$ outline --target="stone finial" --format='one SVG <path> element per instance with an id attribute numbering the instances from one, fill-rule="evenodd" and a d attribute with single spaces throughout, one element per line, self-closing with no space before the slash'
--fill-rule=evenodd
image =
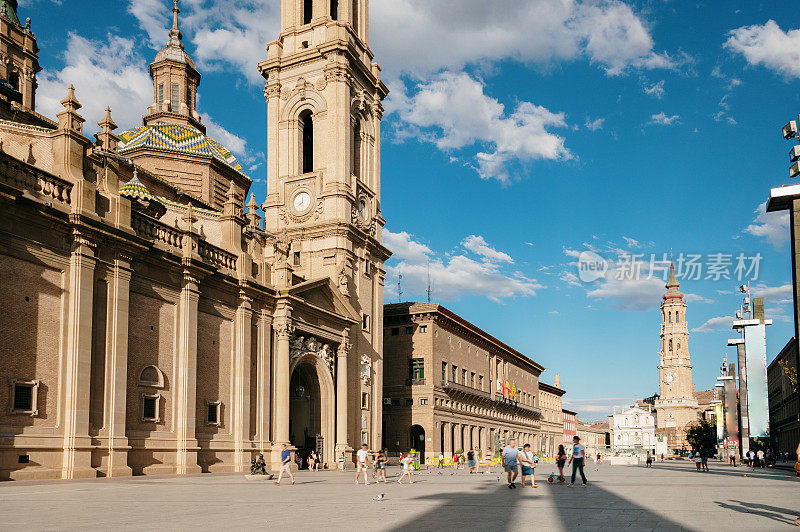
<path id="1" fill-rule="evenodd" d="M 68 88 L 68 94 L 60 103 L 66 109 L 57 115 L 59 119 L 59 129 L 64 130 L 72 130 L 82 134 L 82 126 L 85 121 L 76 111 L 82 107 L 76 98 L 74 85 L 70 84 Z"/>
<path id="2" fill-rule="evenodd" d="M 178 46 L 183 48 L 182 41 L 182 33 L 179 28 L 179 16 L 180 10 L 178 6 L 179 0 L 174 0 L 174 5 L 172 9 L 173 15 L 173 24 L 171 28 L 169 33 L 170 39 L 169 44 Z"/>
<path id="3" fill-rule="evenodd" d="M 223 206 L 223 212 L 225 216 L 240 217 L 242 213 L 237 201 L 236 189 L 233 181 L 231 180 L 229 189 L 226 195 L 226 200 Z"/>
<path id="4" fill-rule="evenodd" d="M 248 210 L 246 217 L 248 221 L 249 226 L 255 228 L 259 228 L 260 224 L 261 216 L 257 212 L 259 207 L 257 201 L 256 203 L 255 195 L 251 193 L 250 199 L 246 206 Z"/>
<path id="5" fill-rule="evenodd" d="M 197 220 L 197 218 L 193 212 L 193 207 L 191 203 L 187 204 L 187 209 L 186 213 L 182 216 L 183 226 L 183 230 L 190 232 L 194 232 L 194 224 Z"/>
<path id="6" fill-rule="evenodd" d="M 100 146 L 107 151 L 116 152 L 119 139 L 113 132 L 118 127 L 111 117 L 111 108 L 107 106 L 103 119 L 97 124 L 101 127 L 101 131 L 95 135 Z"/>

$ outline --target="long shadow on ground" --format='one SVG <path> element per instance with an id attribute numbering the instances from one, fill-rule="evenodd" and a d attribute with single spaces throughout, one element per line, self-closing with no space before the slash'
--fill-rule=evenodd
<path id="1" fill-rule="evenodd" d="M 560 526 L 567 530 L 582 529 L 605 530 L 617 530 L 621 528 L 671 530 L 692 530 L 609 491 L 599 484 L 593 483 L 587 488 L 568 488 L 564 485 L 550 485 L 540 479 L 536 498 L 520 497 L 522 488 L 511 492 L 503 482 L 493 482 L 488 480 L 475 491 L 474 485 L 467 491 L 456 491 L 418 498 L 421 503 L 429 503 L 434 500 L 440 503 L 422 514 L 417 515 L 393 529 L 398 531 L 415 530 L 508 530 L 520 523 L 531 529 Z M 554 520 L 548 511 L 554 506 L 557 512 Z M 525 489 L 526 493 L 531 493 L 530 487 Z"/>
<path id="2" fill-rule="evenodd" d="M 728 503 L 718 501 L 716 504 L 721 507 L 730 510 L 742 513 L 761 516 L 780 523 L 790 525 L 795 524 L 795 520 L 800 513 L 798 510 L 794 510 L 767 505 L 740 501 L 736 500 L 729 500 Z"/>

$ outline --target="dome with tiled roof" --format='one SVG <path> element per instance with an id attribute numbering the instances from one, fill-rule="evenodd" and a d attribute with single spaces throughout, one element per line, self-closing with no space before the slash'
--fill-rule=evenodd
<path id="1" fill-rule="evenodd" d="M 243 175 L 245 175 L 240 164 L 234 155 L 222 145 L 191 126 L 179 124 L 156 123 L 145 126 L 141 126 L 125 132 L 120 135 L 119 153 L 124 154 L 143 148 L 173 153 L 186 154 L 212 158 L 219 161 Z"/>

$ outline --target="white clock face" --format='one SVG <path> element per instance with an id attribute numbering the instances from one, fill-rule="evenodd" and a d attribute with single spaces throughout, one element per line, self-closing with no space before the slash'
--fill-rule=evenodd
<path id="1" fill-rule="evenodd" d="M 309 192 L 299 192 L 294 198 L 293 204 L 296 211 L 301 212 L 305 211 L 310 206 L 311 202 L 311 198 Z"/>

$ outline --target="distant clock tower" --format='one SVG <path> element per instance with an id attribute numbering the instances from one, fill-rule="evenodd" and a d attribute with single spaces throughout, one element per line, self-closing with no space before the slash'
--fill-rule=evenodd
<path id="1" fill-rule="evenodd" d="M 683 295 L 678 289 L 680 285 L 676 277 L 672 264 L 661 306 L 662 313 L 660 362 L 659 367 L 660 398 L 655 402 L 657 413 L 657 432 L 666 436 L 669 449 L 681 448 L 686 444 L 685 428 L 698 420 L 698 403 L 694 395 L 694 387 L 692 379 L 692 368 L 688 346 L 688 328 L 686 320 L 686 303 Z"/>

